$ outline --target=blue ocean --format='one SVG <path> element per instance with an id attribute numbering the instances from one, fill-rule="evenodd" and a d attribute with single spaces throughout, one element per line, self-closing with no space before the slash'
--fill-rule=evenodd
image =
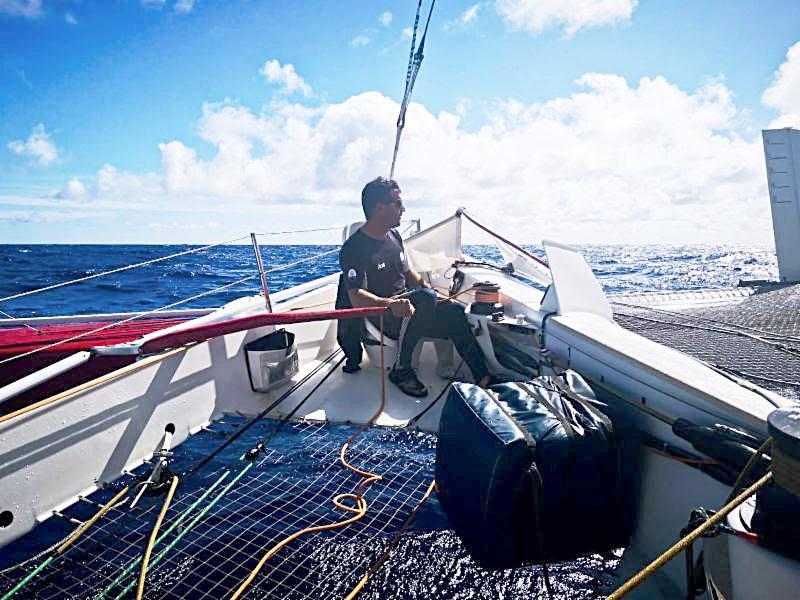
<path id="1" fill-rule="evenodd" d="M 203 293 L 256 273 L 254 251 L 250 245 L 221 246 L 55 290 L 0 303 L 0 310 L 16 317 L 25 317 L 151 310 Z M 608 293 L 656 290 L 676 290 L 730 287 L 742 280 L 777 279 L 777 264 L 773 248 L 768 246 L 620 246 L 585 246 L 580 248 Z M 124 266 L 190 250 L 193 246 L 171 245 L 0 245 L 0 299 L 22 292 L 85 277 Z M 268 277 L 269 290 L 274 292 L 338 271 L 338 261 L 335 253 L 290 269 L 273 271 Z M 261 250 L 266 270 L 270 270 L 335 249 L 325 245 L 264 245 Z M 198 308 L 215 307 L 241 296 L 260 291 L 259 280 L 255 278 L 246 283 L 181 304 L 174 308 Z M 476 259 L 500 262 L 500 255 L 491 246 L 466 246 L 464 250 Z M 528 246 L 529 251 L 541 254 L 539 247 Z"/>
<path id="2" fill-rule="evenodd" d="M 247 565 L 247 557 L 260 555 L 264 536 L 273 541 L 303 521 L 302 510 L 323 520 L 331 511 L 332 481 L 344 476 L 326 460 L 356 429 L 348 426 L 305 426 L 259 421 L 199 471 L 186 477 L 179 488 L 178 507 L 186 506 L 222 472 L 239 469 L 244 454 L 260 442 L 265 444 L 254 467 L 209 515 L 213 536 L 199 526 L 191 530 L 164 560 L 149 585 L 148 597 L 192 598 L 225 596 L 248 569 L 194 568 L 196 561 L 230 560 Z M 436 437 L 412 430 L 368 430 L 353 445 L 352 461 L 382 471 L 385 487 L 366 498 L 378 505 L 382 494 L 387 494 L 385 505 L 359 534 L 325 534 L 288 550 L 277 565 L 263 571 L 248 597 L 270 598 L 343 597 L 392 540 L 394 534 L 433 476 Z M 62 288 L 0 302 L 0 311 L 12 317 L 25 317 L 151 310 L 203 294 L 174 308 L 209 308 L 261 290 L 258 278 L 219 292 L 216 288 L 257 273 L 251 246 L 222 246 Z M 363 598 L 440 598 L 477 599 L 546 597 L 540 566 L 489 572 L 474 563 L 450 528 L 434 493 L 359 596 Z M 777 279 L 775 251 L 769 246 L 627 246 L 583 246 L 581 250 L 608 293 L 732 287 L 741 281 Z M 0 245 L 0 298 L 189 250 L 191 246 L 145 245 Z M 90 597 L 109 583 L 109 578 L 139 553 L 137 527 L 119 517 L 90 534 L 72 553 L 29 584 L 17 597 Z M 556 598 L 599 598 L 608 593 L 622 551 L 550 566 L 552 586 Z M 323 245 L 277 245 L 261 247 L 272 293 L 338 271 L 336 253 L 283 271 L 277 268 L 336 248 Z M 52 517 L 33 534 L 3 550 L 0 559 L 0 594 L 38 563 L 34 560 L 22 569 L 8 569 L 64 537 L 74 526 Z M 184 474 L 248 422 L 242 417 L 228 417 L 176 449 L 173 470 Z M 499 261 L 499 255 L 488 246 L 469 246 L 464 250 L 480 260 Z M 159 509 L 161 499 L 145 497 L 137 511 L 144 518 Z M 94 510 L 79 503 L 66 512 L 83 520 Z M 104 503 L 117 488 L 100 491 L 93 500 Z M 263 519 L 286 513 L 286 520 L 264 524 Z M 254 509 L 254 497 L 269 509 Z M 115 543 L 125 545 L 114 555 Z"/>

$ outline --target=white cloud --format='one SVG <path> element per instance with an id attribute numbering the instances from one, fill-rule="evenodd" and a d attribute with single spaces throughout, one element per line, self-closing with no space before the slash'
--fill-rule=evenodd
<path id="1" fill-rule="evenodd" d="M 146 8 L 161 9 L 165 4 L 166 0 L 140 0 L 142 6 Z"/>
<path id="2" fill-rule="evenodd" d="M 20 156 L 26 156 L 34 159 L 35 163 L 43 167 L 47 166 L 58 160 L 58 151 L 55 145 L 51 140 L 45 128 L 44 124 L 40 123 L 33 128 L 31 133 L 26 141 L 18 140 L 9 142 L 7 146 L 14 153 Z"/>
<path id="3" fill-rule="evenodd" d="M 447 22 L 443 26 L 443 30 L 447 31 L 458 28 L 463 28 L 477 21 L 479 11 L 482 5 L 478 4 L 474 4 L 468 8 L 456 18 Z"/>
<path id="4" fill-rule="evenodd" d="M 392 12 L 386 11 L 380 15 L 378 19 L 382 26 L 388 27 L 391 23 L 393 19 Z"/>
<path id="5" fill-rule="evenodd" d="M 64 14 L 65 22 L 71 25 L 77 25 L 78 22 L 76 18 L 70 13 L 68 12 Z"/>
<path id="6" fill-rule="evenodd" d="M 186 14 L 192 11 L 196 0 L 176 0 L 174 7 L 175 12 L 181 14 Z"/>
<path id="7" fill-rule="evenodd" d="M 306 97 L 312 96 L 312 88 L 306 83 L 304 79 L 297 74 L 292 64 L 286 64 L 282 66 L 277 59 L 271 59 L 262 66 L 260 72 L 270 83 L 274 83 L 280 85 L 285 93 L 290 94 L 296 92 L 300 92 Z"/>
<path id="8" fill-rule="evenodd" d="M 79 199 L 85 196 L 87 192 L 86 188 L 82 182 L 77 177 L 69 180 L 66 185 L 55 193 L 54 197 L 58 199 Z"/>
<path id="9" fill-rule="evenodd" d="M 102 212 L 77 210 L 78 211 L 36 211 L 26 210 L 24 211 L 0 211 L 0 223 L 4 222 L 17 223 L 51 223 L 79 219 L 83 219 L 104 216 Z"/>
<path id="10" fill-rule="evenodd" d="M 762 101 L 766 106 L 779 110 L 780 116 L 770 124 L 770 128 L 791 127 L 800 128 L 800 42 L 796 42 L 788 51 L 785 62 L 781 64 L 774 76 L 772 83 L 765 91 L 762 97 Z"/>
<path id="11" fill-rule="evenodd" d="M 474 4 L 464 11 L 460 17 L 461 23 L 465 25 L 473 22 L 477 19 L 480 6 L 479 4 Z"/>
<path id="12" fill-rule="evenodd" d="M 554 26 L 562 26 L 566 37 L 570 37 L 582 29 L 629 21 L 639 0 L 496 0 L 496 9 L 498 13 L 512 29 L 526 31 L 535 34 Z"/>
<path id="13" fill-rule="evenodd" d="M 173 230 L 194 231 L 212 229 L 216 229 L 220 227 L 219 223 L 215 221 L 210 221 L 203 223 L 196 223 L 181 221 L 172 221 L 168 222 L 154 222 L 149 224 L 148 227 L 155 230 Z"/>
<path id="14" fill-rule="evenodd" d="M 480 126 L 465 129 L 459 115 L 444 111 L 435 114 L 417 102 L 410 105 L 396 172 L 412 214 L 430 223 L 464 205 L 519 242 L 531 242 L 546 237 L 572 242 L 751 242 L 771 239 L 761 140 L 741 135 L 743 117 L 723 79 L 710 80 L 698 90 L 684 91 L 661 76 L 630 82 L 615 74 L 588 73 L 579 78 L 573 93 L 535 104 L 506 99 L 488 107 L 461 101 L 458 110 Z M 205 105 L 197 128 L 202 139 L 214 149 L 208 156 L 178 139 L 160 144 L 162 172 L 140 175 L 122 172 L 109 165 L 101 169 L 78 206 L 96 206 L 96 200 L 126 202 L 139 198 L 143 203 L 193 209 L 202 206 L 225 213 L 257 211 L 259 206 L 302 207 L 330 212 L 332 223 L 360 216 L 359 191 L 366 181 L 389 171 L 398 103 L 378 92 L 364 92 L 339 103 L 310 107 L 290 102 L 271 103 L 258 112 L 231 101 Z"/>
<path id="15" fill-rule="evenodd" d="M 367 45 L 371 42 L 371 38 L 364 34 L 360 34 L 351 39 L 350 44 L 353 47 L 362 47 Z"/>
<path id="16" fill-rule="evenodd" d="M 18 16 L 26 18 L 37 18 L 43 15 L 41 0 L 0 0 L 0 14 L 5 14 L 13 16 Z"/>
<path id="17" fill-rule="evenodd" d="M 410 27 L 404 27 L 402 31 L 402 36 L 409 39 L 411 38 L 413 33 L 413 29 Z"/>

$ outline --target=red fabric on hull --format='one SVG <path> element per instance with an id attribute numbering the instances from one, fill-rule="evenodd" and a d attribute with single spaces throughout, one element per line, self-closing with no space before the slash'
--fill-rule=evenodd
<path id="1" fill-rule="evenodd" d="M 184 322 L 187 318 L 163 318 L 135 320 L 14 360 L 0 364 L 0 387 L 8 384 L 54 363 L 76 352 L 97 346 L 129 342 L 140 338 L 146 334 Z M 0 328 L 0 360 L 4 360 L 107 325 L 109 320 L 83 323 L 59 324 L 39 326 L 35 330 L 25 327 Z M 136 357 L 93 357 L 89 362 L 21 394 L 0 405 L 0 415 L 70 388 L 131 363 Z"/>
<path id="2" fill-rule="evenodd" d="M 192 342 L 201 342 L 224 335 L 267 325 L 284 325 L 324 320 L 360 318 L 382 315 L 387 310 L 382 307 L 306 312 L 266 313 L 198 326 L 156 337 L 141 345 L 140 353 L 155 353 Z M 164 318 L 130 322 L 0 365 L 0 386 L 10 383 L 81 350 L 87 350 L 94 346 L 101 346 L 134 341 L 149 333 L 184 322 L 189 319 Z M 0 415 L 73 387 L 134 362 L 136 356 L 93 356 L 87 363 L 25 392 L 0 405 Z M 14 328 L 0 329 L 0 361 L 109 324 L 102 322 L 41 326 L 35 331 L 28 328 Z"/>
<path id="3" fill-rule="evenodd" d="M 36 349 L 77 335 L 86 333 L 103 326 L 110 325 L 108 320 L 86 323 L 74 323 L 39 326 L 34 330 L 27 327 L 0 328 L 0 360 Z M 135 340 L 149 333 L 184 322 L 189 319 L 183 318 L 165 318 L 161 319 L 146 319 L 130 321 L 52 348 L 53 353 L 71 353 L 96 346 L 117 344 Z"/>

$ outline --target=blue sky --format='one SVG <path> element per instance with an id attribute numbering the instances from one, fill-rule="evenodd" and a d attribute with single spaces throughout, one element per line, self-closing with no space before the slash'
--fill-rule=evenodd
<path id="1" fill-rule="evenodd" d="M 0 240 L 9 243 L 84 242 L 204 242 L 234 237 L 255 228 L 269 230 L 338 225 L 359 219 L 358 193 L 365 180 L 388 171 L 397 106 L 402 93 L 415 2 L 296 2 L 183 0 L 0 0 Z M 476 3 L 438 0 L 400 156 L 398 174 L 410 211 L 430 223 L 463 204 L 524 243 L 550 236 L 570 242 L 772 242 L 759 130 L 772 126 L 800 126 L 800 3 L 795 1 L 501 0 Z"/>

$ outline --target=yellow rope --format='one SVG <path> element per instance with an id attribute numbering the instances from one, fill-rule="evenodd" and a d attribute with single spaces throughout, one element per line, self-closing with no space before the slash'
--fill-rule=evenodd
<path id="1" fill-rule="evenodd" d="M 160 512 L 153 528 L 144 553 L 141 565 L 141 571 L 139 576 L 136 596 L 137 600 L 141 600 L 143 596 L 144 585 L 150 557 L 157 535 L 173 496 L 179 482 L 178 476 L 173 476 L 171 484 L 166 496 Z"/>
<path id="2" fill-rule="evenodd" d="M 618 600 L 640 585 L 641 583 L 705 533 L 709 529 L 721 521 L 733 510 L 762 487 L 772 480 L 773 475 L 770 471 L 724 506 L 714 515 L 680 540 L 660 556 L 631 578 L 609 596 L 606 600 Z"/>
<path id="3" fill-rule="evenodd" d="M 60 555 L 64 552 L 98 520 L 116 504 L 129 490 L 129 485 L 123 488 L 93 516 L 79 527 L 73 533 L 64 543 L 57 547 L 55 552 Z"/>
<path id="4" fill-rule="evenodd" d="M 364 477 L 357 487 L 355 493 L 345 493 L 336 495 L 332 500 L 334 506 L 351 513 L 355 513 L 353 517 L 334 523 L 308 527 L 295 532 L 283 539 L 267 551 L 250 573 L 231 596 L 229 600 L 236 600 L 241 597 L 258 574 L 266 562 L 282 548 L 295 539 L 310 533 L 335 529 L 348 525 L 361 519 L 367 513 L 367 503 L 362 497 L 362 493 L 365 487 L 381 479 L 381 476 L 358 468 L 348 463 L 345 457 L 346 452 L 352 442 L 366 429 L 372 425 L 382 413 L 385 407 L 386 397 L 384 345 L 384 319 L 382 314 L 380 320 L 380 330 L 381 338 L 380 351 L 381 397 L 380 404 L 377 410 L 343 445 L 339 454 L 339 459 L 344 467 Z M 352 501 L 353 505 L 344 504 L 345 499 Z"/>

